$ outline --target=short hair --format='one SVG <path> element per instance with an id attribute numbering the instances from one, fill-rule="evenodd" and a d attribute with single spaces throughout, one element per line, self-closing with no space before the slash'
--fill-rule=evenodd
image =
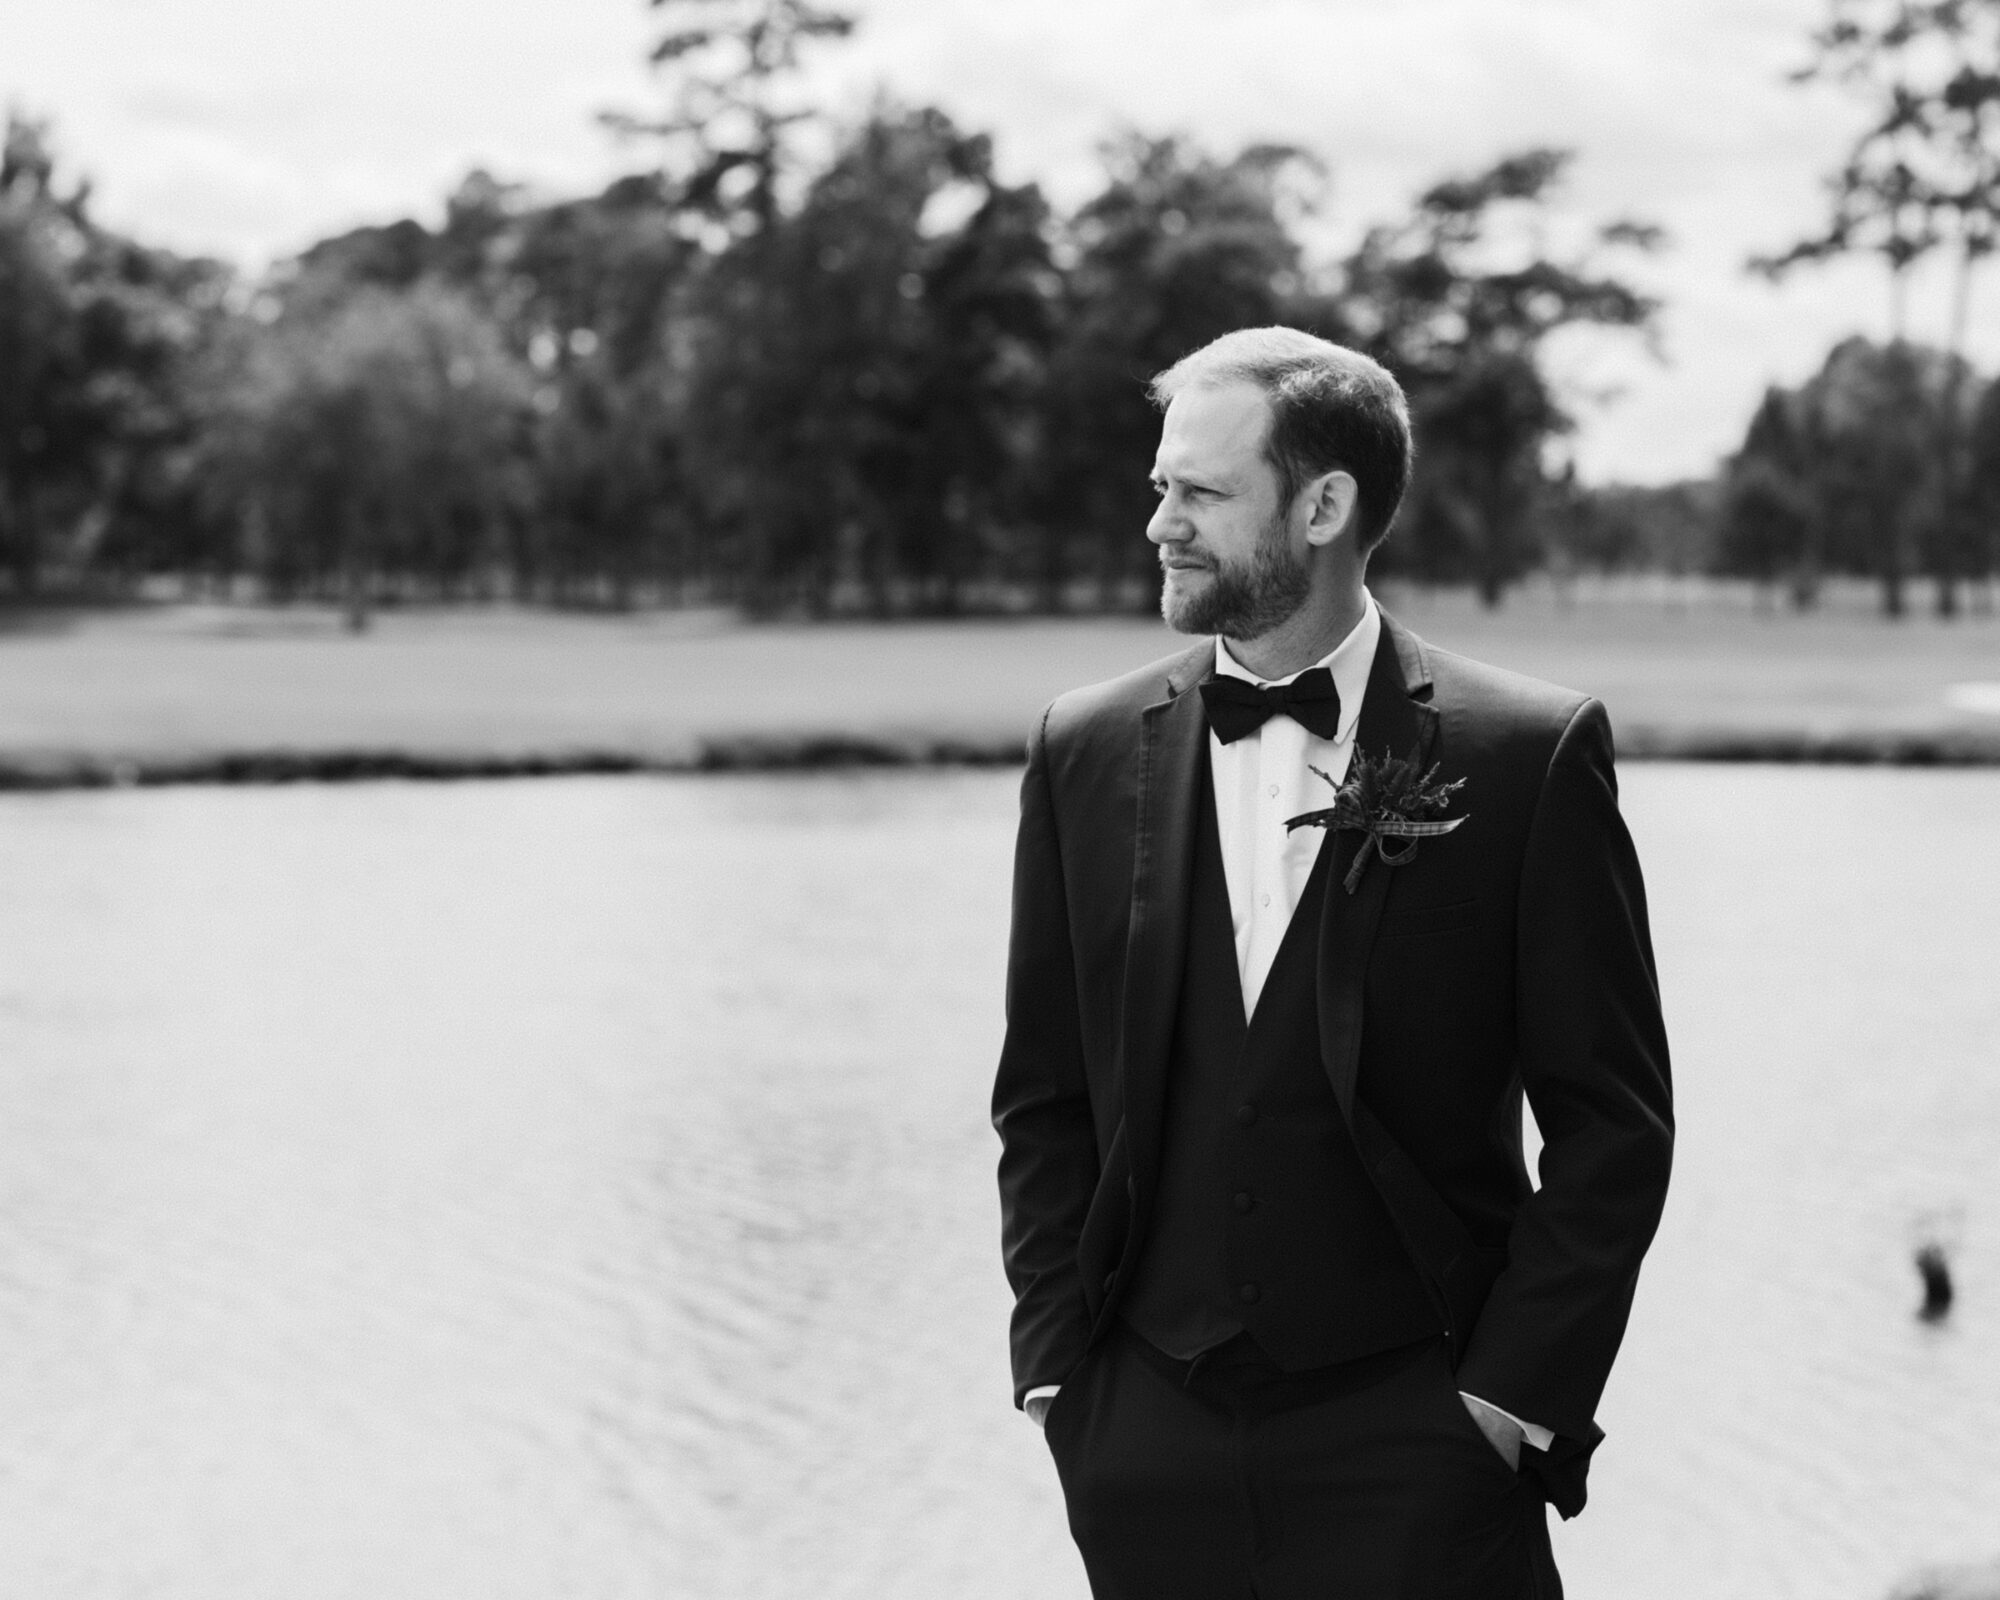
<path id="1" fill-rule="evenodd" d="M 1273 410 L 1264 453 L 1278 473 L 1283 505 L 1289 505 L 1306 481 L 1333 470 L 1346 470 L 1357 483 L 1357 538 L 1363 554 L 1371 552 L 1387 536 L 1410 480 L 1414 449 L 1406 398 L 1395 378 L 1380 364 L 1359 352 L 1296 329 L 1274 326 L 1234 331 L 1210 342 L 1155 376 L 1148 387 L 1153 402 L 1163 410 L 1185 388 L 1248 381 L 1263 390 Z"/>

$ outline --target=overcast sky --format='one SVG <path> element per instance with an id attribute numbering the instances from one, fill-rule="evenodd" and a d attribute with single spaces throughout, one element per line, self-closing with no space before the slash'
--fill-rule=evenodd
<path id="1" fill-rule="evenodd" d="M 1580 409 L 1579 463 L 1592 480 L 1660 481 L 1708 471 L 1735 442 L 1766 383 L 1800 381 L 1844 333 L 1884 333 L 1888 301 L 1878 272 L 1856 264 L 1770 288 L 1742 274 L 1745 255 L 1784 244 L 1817 220 L 1819 175 L 1838 158 L 1856 113 L 1831 92 L 1785 84 L 1823 0 L 860 0 L 861 33 L 823 54 L 820 75 L 830 102 L 852 110 L 880 86 L 994 132 L 1006 175 L 1038 178 L 1063 202 L 1090 192 L 1096 142 L 1119 124 L 1186 132 L 1226 153 L 1251 138 L 1293 141 L 1318 150 L 1334 169 L 1330 227 L 1349 231 L 1393 213 L 1433 179 L 1533 143 L 1579 151 L 1565 204 L 1580 220 L 1633 213 L 1664 223 L 1675 245 L 1640 274 L 1667 302 L 1661 364 L 1627 341 L 1575 340 L 1558 361 Z M 593 186 L 635 161 L 595 125 L 597 110 L 649 103 L 643 55 L 651 14 L 634 0 L 0 0 L 0 100 L 54 122 L 60 154 L 95 181 L 99 217 L 151 239 L 256 265 L 347 225 L 411 214 L 435 220 L 444 194 L 475 164 L 553 195 Z M 1942 334 L 1943 284 L 1918 285 L 1912 332 Z M 1991 284 L 1975 303 L 1976 355 L 2000 362 Z"/>

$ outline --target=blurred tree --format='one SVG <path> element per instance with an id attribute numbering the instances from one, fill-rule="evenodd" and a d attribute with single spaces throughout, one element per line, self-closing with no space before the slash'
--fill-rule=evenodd
<path id="1" fill-rule="evenodd" d="M 808 105 L 787 92 L 808 44 L 846 37 L 856 25 L 852 12 L 812 0 L 647 0 L 662 17 L 664 31 L 652 48 L 651 61 L 669 73 L 669 108 L 660 118 L 608 112 L 603 119 L 618 132 L 660 140 L 677 205 L 736 234 L 767 229 L 780 217 L 783 185 L 794 167 L 796 134 L 817 115 Z"/>
<path id="2" fill-rule="evenodd" d="M 1094 577 L 1101 604 L 1127 590 L 1149 609 L 1158 591 L 1155 555 L 1140 535 L 1154 508 L 1148 476 L 1161 425 L 1145 391 L 1149 377 L 1230 329 L 1296 319 L 1338 337 L 1332 306 L 1307 300 L 1301 250 L 1292 226 L 1311 207 L 1324 177 L 1316 162 L 1294 147 L 1255 144 L 1225 162 L 1174 139 L 1129 133 L 1103 147 L 1107 184 L 1070 219 L 1058 243 L 1067 275 L 1050 373 L 1045 429 L 1049 448 L 1037 515 L 1044 532 L 1034 571 L 1044 609 L 1058 609 L 1068 580 L 1084 572 Z"/>
<path id="3" fill-rule="evenodd" d="M 664 182 L 658 175 L 638 175 L 616 181 L 597 197 L 527 210 L 502 237 L 485 275 L 486 296 L 510 342 L 538 374 L 537 474 L 542 512 L 533 566 L 563 591 L 604 580 L 614 604 L 627 605 L 641 582 L 664 582 L 682 594 L 706 562 L 695 536 L 701 527 L 700 505 L 684 465 L 681 441 L 688 323 L 680 310 L 701 264 L 698 248 L 682 232 Z"/>
<path id="4" fill-rule="evenodd" d="M 334 298 L 361 287 L 407 289 L 438 268 L 440 251 L 438 238 L 420 222 L 407 218 L 383 225 L 365 225 L 314 243 L 283 268 L 278 279 L 292 302 L 305 298 Z"/>
<path id="5" fill-rule="evenodd" d="M 215 420 L 213 466 L 222 488 L 241 509 L 255 558 L 278 594 L 334 589 L 346 603 L 352 627 L 365 628 L 381 579 L 432 592 L 480 591 L 507 556 L 524 495 L 516 470 L 530 394 L 529 377 L 476 308 L 454 290 L 424 284 L 404 293 L 368 287 L 331 306 L 291 311 L 266 330 L 251 322 L 242 331 L 238 365 Z"/>
<path id="6" fill-rule="evenodd" d="M 1901 616 L 1906 608 L 1906 585 L 1916 568 L 1923 520 L 1934 514 L 1938 490 L 1934 447 L 1944 396 L 1961 392 L 1947 372 L 1951 358 L 1901 340 L 1882 347 L 1854 337 L 1835 347 L 1822 370 L 1800 392 L 1824 533 L 1835 560 L 1845 570 L 1871 573 L 1880 582 L 1884 615 Z"/>
<path id="7" fill-rule="evenodd" d="M 677 396 L 684 387 L 671 331 L 702 252 L 682 231 L 664 179 L 653 173 L 619 179 L 597 195 L 545 204 L 532 204 L 519 188 L 475 170 L 448 199 L 444 226 L 434 232 L 413 221 L 362 229 L 316 244 L 295 261 L 278 288 L 287 315 L 324 319 L 360 295 L 427 285 L 446 290 L 485 318 L 516 363 L 533 374 L 538 425 L 515 438 L 516 461 L 495 463 L 496 472 L 532 477 L 538 513 L 524 522 L 514 555 L 525 587 L 573 602 L 597 595 L 627 605 L 644 582 L 685 586 L 701 556 L 692 536 L 698 511 L 679 463 Z"/>
<path id="8" fill-rule="evenodd" d="M 1372 229 L 1346 266 L 1343 306 L 1364 346 L 1397 373 L 1411 394 L 1420 465 L 1400 534 L 1385 551 L 1387 567 L 1439 582 L 1472 577 L 1487 605 L 1497 604 L 1505 586 L 1539 561 L 1532 517 L 1550 482 L 1545 448 L 1574 424 L 1545 372 L 1545 344 L 1557 330 L 1584 324 L 1651 333 L 1657 302 L 1595 264 L 1596 248 L 1645 253 L 1659 247 L 1663 236 L 1651 225 L 1621 220 L 1595 229 L 1594 248 L 1562 261 L 1547 254 L 1554 199 L 1570 153 L 1540 148 L 1509 156 L 1478 173 L 1441 182 L 1421 196 L 1408 220 Z"/>
<path id="9" fill-rule="evenodd" d="M 678 226 L 672 195 L 657 173 L 617 179 L 598 195 L 544 204 L 531 204 L 521 189 L 475 169 L 447 199 L 444 225 L 435 232 L 411 219 L 353 230 L 314 244 L 282 269 L 274 286 L 287 310 L 325 309 L 366 288 L 409 289 L 423 281 L 446 285 L 474 301 L 497 325 L 515 353 L 547 371 L 572 355 L 607 345 L 614 366 L 622 375 L 660 357 L 674 300 L 700 252 Z"/>
<path id="10" fill-rule="evenodd" d="M 830 608 L 843 581 L 861 585 L 873 609 L 956 609 L 968 581 L 987 565 L 997 521 L 1012 510 L 1014 470 L 1031 446 L 1029 408 L 1047 335 L 1043 307 L 1047 261 L 1040 196 L 996 182 L 987 139 L 962 135 L 942 112 L 882 107 L 847 139 L 831 168 L 813 184 L 797 213 L 742 239 L 715 263 L 696 300 L 697 331 L 687 408 L 689 458 L 730 535 L 731 562 L 754 605 Z"/>
<path id="11" fill-rule="evenodd" d="M 1868 107 L 1869 120 L 1828 185 L 1832 202 L 1827 226 L 1778 255 L 1752 264 L 1775 278 L 1796 265 L 1859 251 L 1881 255 L 1890 269 L 1893 343 L 1905 337 L 1908 269 L 1933 248 L 1950 248 L 1955 265 L 1943 393 L 1933 411 L 1938 431 L 1932 442 L 1931 498 L 1917 541 L 1937 585 L 1937 609 L 1942 616 L 1956 612 L 1959 582 L 1984 572 L 1970 561 L 1980 540 L 1968 500 L 1968 468 L 1960 389 L 1973 278 L 2000 241 L 2000 0 L 1829 0 L 1827 19 L 1812 35 L 1813 59 L 1793 76 L 1799 82 L 1831 80 L 1855 89 Z"/>
<path id="12" fill-rule="evenodd" d="M 2000 561 L 2000 502 L 2000 381 L 1985 384 L 1974 408 L 1968 434 L 1967 500 L 1972 541 L 1973 570 L 1990 575 Z M 1976 596 L 1989 596 L 1983 585 L 1974 590 Z"/>
<path id="13" fill-rule="evenodd" d="M 18 593 L 32 593 L 39 585 L 54 520 L 88 490 L 98 427 L 88 396 L 80 310 L 71 280 L 71 266 L 86 248 L 81 192 L 64 201 L 52 191 L 53 168 L 40 127 L 10 116 L 0 160 L 0 551 Z"/>
<path id="14" fill-rule="evenodd" d="M 1975 393 L 1965 361 L 1946 352 L 1907 342 L 1868 352 L 1847 350 L 1850 377 L 1839 362 L 1843 346 L 1829 356 L 1828 371 L 1805 388 L 1809 403 L 1816 399 L 1822 379 L 1830 392 L 1822 403 L 1823 448 L 1836 457 L 1823 468 L 1830 481 L 1829 495 L 1842 496 L 1829 520 L 1832 536 L 1843 541 L 1843 557 L 1853 570 L 1874 572 L 1881 580 L 1884 613 L 1895 616 L 1907 609 L 1903 584 L 1926 566 L 1936 573 L 1936 541 L 1945 535 L 1945 502 L 1964 493 L 1964 474 L 1938 460 L 1937 441 L 1962 439 Z M 1861 507 L 1871 504 L 1877 508 L 1865 524 Z"/>
<path id="15" fill-rule="evenodd" d="M 1575 483 L 1573 469 L 1567 467 L 1552 482 L 1552 496 L 1541 516 L 1547 521 L 1550 564 L 1566 572 L 1658 572 L 1676 575 L 1707 570 L 1713 564 L 1720 510 L 1720 486 L 1712 480 L 1689 480 L 1657 486 L 1611 485 L 1590 487 Z"/>
<path id="16" fill-rule="evenodd" d="M 1762 586 L 1786 585 L 1795 608 L 1804 609 L 1816 601 L 1827 556 L 1821 530 L 1821 509 L 1815 499 L 1815 463 L 1807 434 L 1807 424 L 1797 397 L 1774 387 L 1768 391 L 1752 420 L 1743 444 L 1728 463 L 1724 483 L 1724 502 L 1714 568 L 1724 574 L 1751 578 Z"/>
<path id="17" fill-rule="evenodd" d="M 520 213 L 499 238 L 478 278 L 459 275 L 453 280 L 480 288 L 515 349 L 544 370 L 599 355 L 621 381 L 665 359 L 677 301 L 698 263 L 698 251 L 678 229 L 671 196 L 658 175 L 636 175 L 615 181 L 597 196 L 534 208 Z"/>
<path id="18" fill-rule="evenodd" d="M 1793 394 L 1774 389 L 1765 398 L 1730 469 L 1730 511 L 1721 555 L 1727 569 L 1755 576 L 1789 571 L 1795 600 L 1808 603 L 1823 570 L 1872 575 L 1880 584 L 1885 615 L 1902 615 L 1907 584 L 1917 567 L 1922 529 L 1934 524 L 1939 487 L 1934 444 L 1943 407 L 1966 405 L 1966 377 L 1949 354 L 1903 341 L 1881 346 L 1855 336 L 1837 345 L 1818 374 Z"/>
<path id="19" fill-rule="evenodd" d="M 97 232 L 84 283 L 85 356 L 95 398 L 107 414 L 90 539 L 76 554 L 100 576 L 120 582 L 153 572 L 226 581 L 236 569 L 234 538 L 227 518 L 218 514 L 202 483 L 202 429 L 215 355 L 232 317 L 228 307 L 237 282 L 231 269 L 211 260 L 185 258 Z"/>
<path id="20" fill-rule="evenodd" d="M 1507 587 L 1541 563 L 1546 553 L 1536 536 L 1536 514 L 1550 483 L 1543 447 L 1570 424 L 1533 358 L 1516 351 L 1469 351 L 1414 382 L 1404 375 L 1412 394 L 1419 463 L 1396 539 L 1384 549 L 1383 571 L 1410 572 L 1432 582 L 1473 580 L 1485 605 L 1497 606 Z"/>
<path id="21" fill-rule="evenodd" d="M 1829 216 L 1824 228 L 1777 254 L 1754 256 L 1748 265 L 1753 272 L 1778 282 L 1801 265 L 1819 264 L 1851 253 L 1878 256 L 1886 266 L 1890 296 L 1890 327 L 1892 340 L 1905 337 L 1908 313 L 1908 281 L 1911 270 L 1941 244 L 1938 198 L 1912 162 L 1918 140 L 1915 104 L 1899 96 L 1882 124 L 1870 130 L 1824 184 L 1829 200 Z"/>
<path id="22" fill-rule="evenodd" d="M 572 602 L 600 596 L 618 609 L 630 606 L 642 584 L 666 585 L 676 599 L 686 599 L 690 582 L 703 575 L 706 560 L 693 541 L 703 521 L 684 463 L 677 410 L 658 386 L 669 380 L 656 365 L 621 375 L 607 351 L 573 359 L 536 391 L 541 416 L 536 439 L 534 517 L 516 553 L 521 576 L 530 589 Z"/>
<path id="23" fill-rule="evenodd" d="M 221 318 L 230 275 L 215 262 L 187 261 L 97 228 L 88 215 L 85 184 L 60 194 L 45 127 L 12 115 L 0 151 L 0 557 L 17 592 L 32 593 L 53 573 L 74 584 L 94 575 L 195 566 L 213 557 L 214 525 L 200 516 L 193 484 L 193 373 Z"/>
<path id="24" fill-rule="evenodd" d="M 903 381 L 882 393 L 888 426 L 863 472 L 871 493 L 890 519 L 891 557 L 897 569 L 916 586 L 916 603 L 922 610 L 949 613 L 961 610 L 969 583 L 1016 565 L 1032 507 L 1031 481 L 1045 453 L 1040 423 L 1060 280 L 1051 263 L 1048 207 L 1035 185 L 1011 187 L 994 181 L 989 140 L 933 125 L 954 154 L 943 165 L 948 181 L 932 190 L 917 223 L 925 240 L 916 282 L 900 277 L 897 293 L 922 308 L 920 336 L 905 358 Z"/>

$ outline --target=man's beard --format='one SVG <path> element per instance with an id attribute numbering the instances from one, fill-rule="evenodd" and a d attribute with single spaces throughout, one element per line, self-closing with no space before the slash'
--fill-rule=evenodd
<path id="1" fill-rule="evenodd" d="M 1260 638 L 1292 618 L 1304 604 L 1310 592 L 1310 568 L 1306 557 L 1290 550 L 1283 516 L 1278 516 L 1263 529 L 1249 562 L 1234 566 L 1215 559 L 1208 569 L 1210 581 L 1196 590 L 1177 593 L 1170 573 L 1162 589 L 1161 612 L 1168 626 L 1182 633 L 1218 634 L 1228 639 L 1242 641 Z"/>

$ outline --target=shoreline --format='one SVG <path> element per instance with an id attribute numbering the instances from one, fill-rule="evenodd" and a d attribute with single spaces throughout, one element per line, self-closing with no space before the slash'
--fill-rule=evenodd
<path id="1" fill-rule="evenodd" d="M 759 623 L 716 612 L 580 617 L 507 608 L 385 612 L 365 636 L 349 635 L 325 609 L 186 605 L 22 619 L 0 633 L 0 792 L 141 786 L 471 779 L 617 773 L 679 774 L 1018 765 L 1041 710 L 1070 687 L 1113 679 L 1187 644 L 1149 616 L 824 624 Z M 1618 752 L 1628 760 L 1899 766 L 2000 766 L 2000 617 L 1888 624 L 1849 608 L 1759 617 L 1723 594 L 1699 603 L 1633 596 L 1577 600 L 1527 590 L 1493 613 L 1462 592 L 1396 594 L 1393 609 L 1433 646 L 1593 694 L 1609 709 Z"/>
<path id="2" fill-rule="evenodd" d="M 400 780 L 445 782 L 597 775 L 695 776 L 709 774 L 827 772 L 867 770 L 1019 767 L 1026 757 L 1021 739 L 917 738 L 826 732 L 794 735 L 751 734 L 700 739 L 666 750 L 578 749 L 516 752 L 403 748 L 251 749 L 206 753 L 0 755 L 0 793 L 187 786 L 270 786 Z M 2000 731 L 1985 736 L 1957 731 L 1926 733 L 1887 730 L 1820 735 L 1797 731 L 1655 729 L 1641 727 L 1618 734 L 1620 761 L 1734 764 L 2000 768 Z"/>

